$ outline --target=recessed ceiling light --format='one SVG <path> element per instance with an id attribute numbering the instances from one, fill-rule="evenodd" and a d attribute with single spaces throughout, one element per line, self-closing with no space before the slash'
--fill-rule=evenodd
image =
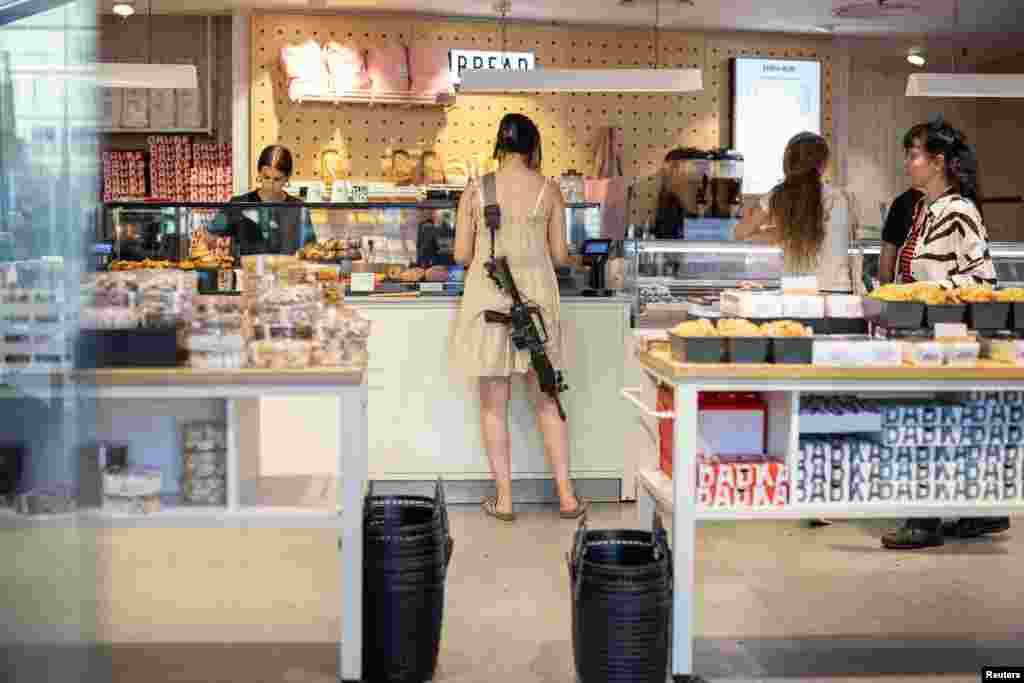
<path id="1" fill-rule="evenodd" d="M 907 61 L 914 66 L 921 67 L 925 66 L 927 60 L 926 58 L 925 51 L 921 48 L 916 47 L 909 50 L 907 57 Z"/>
<path id="2" fill-rule="evenodd" d="M 114 4 L 112 10 L 115 15 L 125 18 L 132 16 L 135 12 L 134 4 L 127 2 L 120 0 Z"/>

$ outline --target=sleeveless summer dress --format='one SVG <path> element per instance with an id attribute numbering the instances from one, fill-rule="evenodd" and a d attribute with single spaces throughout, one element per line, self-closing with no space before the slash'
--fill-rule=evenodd
<path id="1" fill-rule="evenodd" d="M 531 368 L 529 352 L 516 350 L 511 342 L 508 325 L 485 322 L 484 311 L 492 310 L 508 314 L 512 300 L 490 280 L 484 267 L 491 254 L 491 233 L 484 221 L 482 182 L 473 189 L 478 195 L 479 207 L 475 218 L 476 228 L 474 257 L 466 275 L 464 293 L 450 340 L 450 353 L 453 366 L 470 378 L 487 377 L 507 377 L 528 372 Z M 564 341 L 560 315 L 559 288 L 548 244 L 548 215 L 543 210 L 543 200 L 549 184 L 546 180 L 527 219 L 511 220 L 503 213 L 501 228 L 496 232 L 495 257 L 506 257 L 517 287 L 525 300 L 540 307 L 548 335 L 546 350 L 555 369 L 564 369 Z"/>

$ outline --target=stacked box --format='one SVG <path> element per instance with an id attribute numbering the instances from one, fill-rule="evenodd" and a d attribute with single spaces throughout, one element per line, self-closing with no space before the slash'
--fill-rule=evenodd
<path id="1" fill-rule="evenodd" d="M 151 136 L 148 140 L 150 159 L 150 171 L 151 193 L 155 197 L 171 201 L 188 201 L 189 172 L 192 166 L 192 140 L 186 136 Z"/>
<path id="2" fill-rule="evenodd" d="M 141 198 L 146 196 L 146 166 L 145 153 L 141 151 L 110 151 L 103 153 L 103 201 L 110 201 L 125 198 Z"/>
<path id="3" fill-rule="evenodd" d="M 756 462 L 738 459 L 719 458 L 713 462 L 703 459 L 697 466 L 697 482 L 698 504 L 707 507 L 780 507 L 789 504 L 789 475 L 787 466 L 779 460 L 764 458 Z"/>
<path id="4" fill-rule="evenodd" d="M 190 171 L 189 184 L 189 195 L 190 201 L 226 202 L 231 198 L 233 186 L 232 152 L 230 144 L 216 144 L 194 143 L 192 152 L 193 166 Z"/>
<path id="5" fill-rule="evenodd" d="M 883 427 L 880 433 L 871 437 L 840 436 L 802 439 L 793 477 L 794 500 L 799 503 L 926 502 L 992 503 L 1024 501 L 1024 408 L 1018 394 L 1012 394 L 1009 401 L 1000 396 L 977 397 L 960 405 L 948 404 L 890 405 L 883 408 Z"/>
<path id="6" fill-rule="evenodd" d="M 226 505 L 226 427 L 225 423 L 209 422 L 186 423 L 183 428 L 184 446 L 182 477 L 182 500 L 190 505 L 221 506 Z"/>

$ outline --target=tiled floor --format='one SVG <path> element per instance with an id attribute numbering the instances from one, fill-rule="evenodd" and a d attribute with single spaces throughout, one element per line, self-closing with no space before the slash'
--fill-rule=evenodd
<path id="1" fill-rule="evenodd" d="M 976 681 L 984 664 L 1024 666 L 1024 522 L 1007 534 L 919 552 L 891 552 L 880 549 L 878 537 L 891 522 L 842 522 L 812 530 L 791 521 L 703 524 L 699 534 L 696 669 L 709 680 L 758 681 Z M 523 509 L 515 525 L 498 524 L 471 507 L 454 507 L 451 516 L 456 548 L 449 578 L 444 633 L 436 683 L 573 683 L 568 584 L 565 556 L 575 524 L 559 520 L 550 506 Z M 125 683 L 326 683 L 336 678 L 337 650 L 325 645 L 207 645 L 127 646 L 115 649 L 89 680 Z M 591 512 L 590 528 L 636 526 L 634 505 L 600 505 Z M 32 681 L 80 679 L 33 677 Z"/>

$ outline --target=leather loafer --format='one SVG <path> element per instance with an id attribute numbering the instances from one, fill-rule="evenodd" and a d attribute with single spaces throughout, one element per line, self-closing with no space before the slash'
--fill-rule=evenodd
<path id="1" fill-rule="evenodd" d="M 983 535 L 1004 532 L 1010 529 L 1010 521 L 1008 517 L 1000 518 L 962 518 L 956 521 L 943 524 L 942 533 L 946 536 L 961 539 L 977 538 Z"/>
<path id="2" fill-rule="evenodd" d="M 910 526 L 905 526 L 886 534 L 882 538 L 882 544 L 886 549 L 903 550 L 920 549 L 930 547 L 941 546 L 945 543 L 942 534 L 936 531 Z"/>

